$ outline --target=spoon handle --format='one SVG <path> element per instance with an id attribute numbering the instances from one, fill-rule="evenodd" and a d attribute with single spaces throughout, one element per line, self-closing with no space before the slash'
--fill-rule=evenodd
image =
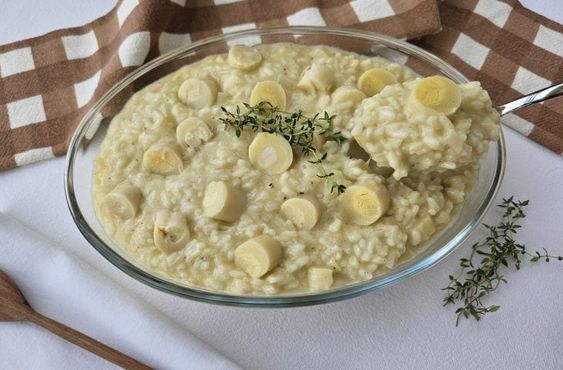
<path id="1" fill-rule="evenodd" d="M 62 338 L 91 352 L 125 369 L 153 369 L 147 366 L 136 360 L 88 336 L 47 317 L 44 316 L 34 311 L 29 312 L 28 320 L 46 329 Z"/>
<path id="2" fill-rule="evenodd" d="M 559 96 L 563 96 L 563 82 L 555 85 L 545 88 L 529 94 L 510 102 L 504 104 L 497 107 L 497 109 L 501 116 L 505 115 L 515 110 L 537 103 Z"/>

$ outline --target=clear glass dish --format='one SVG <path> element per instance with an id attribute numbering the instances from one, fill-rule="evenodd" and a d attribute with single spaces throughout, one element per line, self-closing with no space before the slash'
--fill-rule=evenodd
<path id="1" fill-rule="evenodd" d="M 308 45 L 328 45 L 370 56 L 380 56 L 407 65 L 421 75 L 440 74 L 448 77 L 461 84 L 469 81 L 461 73 L 437 57 L 409 43 L 390 37 L 364 31 L 318 27 L 285 27 L 236 32 L 205 39 L 166 54 L 142 66 L 115 85 L 87 112 L 73 135 L 67 156 L 65 174 L 65 187 L 67 202 L 72 216 L 80 231 L 91 245 L 110 262 L 128 275 L 154 288 L 186 298 L 211 303 L 242 306 L 281 307 L 310 305 L 346 299 L 389 286 L 412 276 L 434 265 L 461 244 L 478 224 L 495 197 L 503 176 L 505 164 L 505 143 L 502 131 L 498 141 L 490 144 L 488 155 L 480 161 L 479 179 L 473 192 L 469 195 L 458 216 L 449 226 L 428 242 L 426 248 L 412 258 L 399 264 L 390 271 L 366 281 L 320 293 L 306 293 L 295 295 L 263 296 L 240 296 L 213 292 L 180 284 L 145 268 L 128 256 L 126 251 L 115 244 L 103 229 L 95 214 L 92 197 L 93 160 L 98 152 L 112 114 L 117 113 L 134 92 L 186 64 L 194 62 L 208 55 L 227 51 L 228 45 L 237 44 L 251 45 L 260 43 L 291 42 Z"/>

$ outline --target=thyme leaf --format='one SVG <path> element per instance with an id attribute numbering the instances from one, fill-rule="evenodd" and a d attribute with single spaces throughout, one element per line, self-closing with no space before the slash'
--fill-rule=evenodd
<path id="1" fill-rule="evenodd" d="M 503 283 L 508 283 L 501 271 L 503 267 L 519 269 L 524 258 L 528 258 L 532 262 L 556 260 L 563 261 L 563 256 L 553 256 L 544 247 L 543 252 L 529 252 L 524 244 L 518 243 L 515 239 L 518 230 L 522 227 L 520 221 L 525 217 L 524 208 L 530 204 L 528 200 L 523 201 L 515 200 L 513 196 L 505 199 L 497 206 L 504 211 L 502 220 L 497 226 L 482 224 L 488 231 L 488 235 L 484 240 L 473 245 L 471 253 L 468 258 L 460 258 L 461 272 L 456 276 L 449 275 L 449 285 L 442 289 L 448 293 L 443 300 L 444 306 L 456 304 L 460 304 L 455 311 L 457 315 L 456 327 L 459 323 L 461 318 L 473 318 L 478 321 L 485 315 L 497 311 L 501 305 L 487 305 L 483 300 Z"/>
<path id="2" fill-rule="evenodd" d="M 317 112 L 313 117 L 305 116 L 301 110 L 294 112 L 282 111 L 267 101 L 263 101 L 253 106 L 243 102 L 244 112 L 238 104 L 233 112 L 221 106 L 224 116 L 219 119 L 228 128 L 234 129 L 235 135 L 240 137 L 244 129 L 248 128 L 254 132 L 263 132 L 277 134 L 285 138 L 290 145 L 300 150 L 304 155 L 313 157 L 307 162 L 317 165 L 319 170 L 318 177 L 327 181 L 332 193 L 342 194 L 347 187 L 331 179 L 335 174 L 326 170 L 323 164 L 327 157 L 328 153 L 319 154 L 319 148 L 314 147 L 314 139 L 317 134 L 329 141 L 334 141 L 341 145 L 347 140 L 340 131 L 334 130 L 333 123 L 334 116 L 329 115 L 326 111 L 322 114 Z"/>

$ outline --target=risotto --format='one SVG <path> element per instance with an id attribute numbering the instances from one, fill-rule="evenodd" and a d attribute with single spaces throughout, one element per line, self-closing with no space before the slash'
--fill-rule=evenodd
<path id="1" fill-rule="evenodd" d="M 372 278 L 393 268 L 400 258 L 407 258 L 423 248 L 425 243 L 453 220 L 478 177 L 478 159 L 487 152 L 488 142 L 499 138 L 498 117 L 486 92 L 476 82 L 460 85 L 440 76 L 420 78 L 408 68 L 381 58 L 370 58 L 331 47 L 273 44 L 253 47 L 233 46 L 227 54 L 211 56 L 184 67 L 137 92 L 112 121 L 95 162 L 93 196 L 97 215 L 106 232 L 133 261 L 169 279 L 191 287 L 240 295 L 275 295 L 323 291 Z"/>

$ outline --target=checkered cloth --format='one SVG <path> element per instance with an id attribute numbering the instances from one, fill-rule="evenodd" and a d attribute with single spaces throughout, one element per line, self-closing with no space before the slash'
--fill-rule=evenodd
<path id="1" fill-rule="evenodd" d="M 0 46 L 0 169 L 12 168 L 66 153 L 69 138 L 80 119 L 96 99 L 127 74 L 143 63 L 173 49 L 208 36 L 239 30 L 272 26 L 305 25 L 351 27 L 383 33 L 402 38 L 419 39 L 415 43 L 440 56 L 458 68 L 470 78 L 482 81 L 496 105 L 563 80 L 563 27 L 524 8 L 515 0 L 446 0 L 438 3 L 434 0 L 187 0 L 120 0 L 110 13 L 85 26 L 57 31 L 31 39 Z M 507 117 L 506 124 L 558 153 L 563 153 L 563 104 L 561 100 L 553 100 Z"/>
<path id="2" fill-rule="evenodd" d="M 441 57 L 457 68 L 470 79 L 481 81 L 483 86 L 490 94 L 494 104 L 498 105 L 515 99 L 521 96 L 563 81 L 563 26 L 525 8 L 516 0 L 495 1 L 491 0 L 450 0 L 441 2 L 439 7 L 443 30 L 438 34 L 425 37 L 414 43 Z M 559 154 L 563 155 L 563 98 L 556 98 L 509 115 L 503 119 L 503 123 Z"/>

